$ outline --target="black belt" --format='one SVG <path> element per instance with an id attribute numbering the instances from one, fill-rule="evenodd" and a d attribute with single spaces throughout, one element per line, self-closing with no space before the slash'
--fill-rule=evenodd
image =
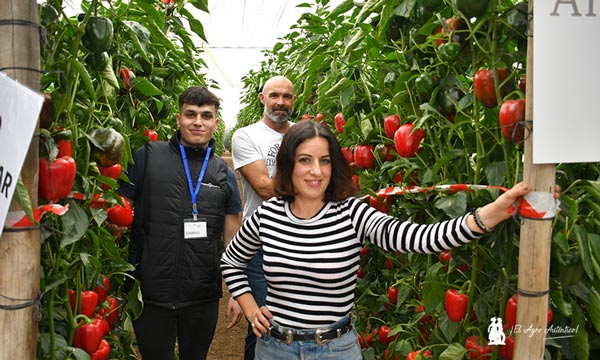
<path id="1" fill-rule="evenodd" d="M 268 329 L 268 334 L 274 338 L 281 340 L 289 346 L 294 340 L 299 341 L 315 341 L 319 346 L 330 340 L 338 338 L 347 333 L 353 328 L 350 319 L 349 319 L 338 327 L 319 328 L 312 330 L 297 330 L 290 328 L 275 326 L 270 326 Z"/>

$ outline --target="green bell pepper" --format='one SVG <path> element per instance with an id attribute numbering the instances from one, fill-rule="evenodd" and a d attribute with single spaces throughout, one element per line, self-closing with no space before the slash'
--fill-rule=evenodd
<path id="1" fill-rule="evenodd" d="M 85 32 L 82 38 L 82 42 L 85 47 L 92 52 L 97 53 L 101 53 L 108 50 L 112 42 L 113 36 L 113 25 L 110 19 L 103 17 L 91 16 L 88 21 L 85 28 Z"/>

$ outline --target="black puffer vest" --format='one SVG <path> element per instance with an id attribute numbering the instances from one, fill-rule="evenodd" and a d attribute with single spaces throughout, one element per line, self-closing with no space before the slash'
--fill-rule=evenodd
<path id="1" fill-rule="evenodd" d="M 152 142 L 147 144 L 145 150 L 145 171 L 140 194 L 135 202 L 135 218 L 131 235 L 138 249 L 134 256 L 139 262 L 136 273 L 141 283 L 142 295 L 145 302 L 174 309 L 202 302 L 218 300 L 222 294 L 219 260 L 223 250 L 222 234 L 224 225 L 225 205 L 228 198 L 227 183 L 227 164 L 223 159 L 211 153 L 198 195 L 198 219 L 206 219 L 208 238 L 185 240 L 183 234 L 184 219 L 192 219 L 192 202 L 188 183 L 179 146 L 179 132 L 168 142 Z M 206 151 L 199 148 L 185 148 L 194 190 L 196 186 Z M 214 139 L 210 145 L 214 149 Z"/>

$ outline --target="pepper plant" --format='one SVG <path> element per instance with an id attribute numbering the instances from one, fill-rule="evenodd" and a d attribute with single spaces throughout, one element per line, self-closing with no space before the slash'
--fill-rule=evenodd
<path id="1" fill-rule="evenodd" d="M 522 80 L 526 78 L 527 2 L 512 0 L 375 0 L 363 2 L 348 0 L 331 9 L 328 0 L 317 0 L 300 5 L 313 10 L 302 15 L 290 31 L 268 52 L 259 70 L 252 71 L 244 78 L 246 107 L 240 111 L 238 127 L 261 117 L 261 108 L 256 96 L 265 80 L 273 74 L 284 74 L 294 83 L 298 97 L 294 115 L 299 122 L 303 115 L 321 115 L 350 155 L 359 148 L 361 160 L 366 146 L 396 145 L 391 159 L 374 150 L 374 166 L 353 165 L 362 196 L 394 216 L 417 222 L 432 222 L 458 216 L 494 200 L 499 194 L 499 190 L 437 191 L 374 199 L 377 190 L 390 186 L 430 186 L 448 184 L 477 184 L 510 187 L 523 177 L 523 140 L 530 135 L 527 121 L 500 121 L 499 114 L 503 102 L 526 99 Z M 456 359 L 472 356 L 475 343 L 494 359 L 509 358 L 507 347 L 485 346 L 491 317 L 506 318 L 506 303 L 518 288 L 519 220 L 502 223 L 490 234 L 468 245 L 451 251 L 440 261 L 439 255 L 386 253 L 369 245 L 362 252 L 355 303 L 356 325 L 362 338 L 364 359 L 381 359 L 390 354 L 403 357 L 418 349 L 429 349 L 435 359 Z M 545 358 L 588 359 L 600 352 L 600 240 L 600 206 L 599 164 L 557 164 L 557 182 L 562 188 L 562 210 L 553 221 L 550 307 L 554 315 L 549 326 L 577 329 L 575 333 L 563 338 L 548 336 L 545 347 Z M 400 125 L 409 124 L 423 136 L 416 151 L 404 152 L 407 143 L 399 144 L 386 130 L 385 118 L 398 116 Z M 464 296 L 465 316 L 449 316 L 445 307 L 445 295 L 448 290 L 459 290 Z M 335 117 L 341 113 L 345 121 L 342 132 L 336 129 Z M 397 289 L 395 305 L 390 303 L 387 292 L 390 287 Z M 478 82 L 477 73 L 484 69 L 486 84 Z M 386 342 L 376 335 L 386 326 Z M 485 88 L 485 94 L 477 95 L 477 88 Z M 516 113 L 506 117 L 516 119 Z"/>
<path id="2" fill-rule="evenodd" d="M 131 319 L 139 314 L 141 307 L 138 285 L 129 274 L 133 267 L 126 261 L 129 234 L 111 227 L 109 223 L 125 226 L 131 222 L 131 209 L 116 192 L 117 180 L 128 181 L 125 170 L 131 163 L 133 150 L 152 140 L 144 135 L 150 129 L 163 141 L 174 133 L 178 95 L 190 85 L 217 86 L 204 79 L 206 65 L 201 59 L 195 36 L 205 40 L 202 24 L 190 12 L 191 7 L 208 12 L 207 0 L 181 1 L 141 0 L 119 1 L 83 1 L 75 14 L 68 13 L 63 0 L 48 0 L 39 5 L 41 31 L 41 90 L 47 98 L 40 124 L 40 155 L 49 161 L 69 155 L 77 166 L 72 188 L 63 193 L 49 195 L 41 202 L 52 202 L 69 208 L 63 216 L 47 214 L 41 220 L 42 247 L 41 302 L 37 355 L 39 359 L 94 358 L 135 358 Z M 222 150 L 223 129 L 217 131 L 218 153 Z M 89 299 L 89 293 L 100 293 L 103 297 L 94 304 Z"/>

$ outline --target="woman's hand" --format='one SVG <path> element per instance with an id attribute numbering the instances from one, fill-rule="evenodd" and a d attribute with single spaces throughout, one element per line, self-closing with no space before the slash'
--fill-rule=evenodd
<path id="1" fill-rule="evenodd" d="M 272 317 L 271 313 L 266 306 L 262 306 L 253 313 L 248 319 L 252 327 L 254 334 L 258 337 L 262 337 L 263 334 L 267 333 L 268 329 L 270 326 L 269 321 Z"/>
<path id="2" fill-rule="evenodd" d="M 514 212 L 516 207 L 518 207 L 523 197 L 527 195 L 531 190 L 530 185 L 520 182 L 499 196 L 495 201 L 480 208 L 478 212 L 480 222 L 486 227 L 491 229 L 503 221 L 511 217 Z M 485 230 L 478 226 L 473 215 L 472 215 L 467 218 L 467 224 L 472 231 L 481 232 Z M 555 185 L 553 197 L 557 200 L 560 196 L 561 190 L 560 186 Z"/>

